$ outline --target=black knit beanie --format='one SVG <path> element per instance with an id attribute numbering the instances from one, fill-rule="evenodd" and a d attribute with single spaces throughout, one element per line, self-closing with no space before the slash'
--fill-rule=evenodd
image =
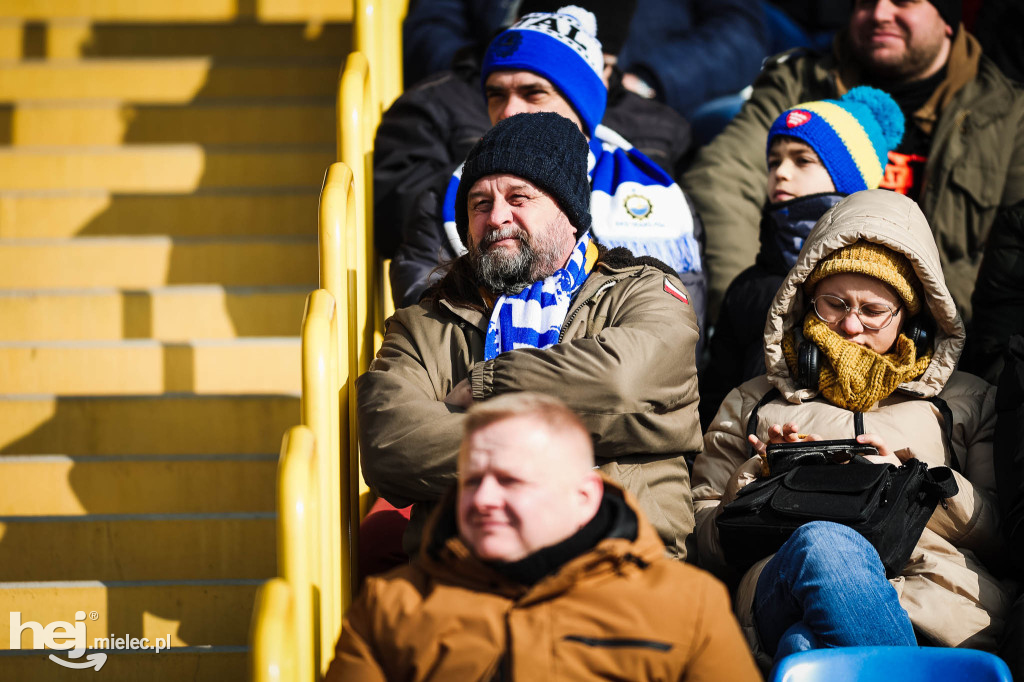
<path id="1" fill-rule="evenodd" d="M 529 181 L 552 196 L 580 235 L 591 228 L 590 200 L 591 192 L 588 175 L 588 142 L 575 123 L 553 112 L 519 113 L 503 120 L 490 129 L 472 149 L 466 159 L 456 196 L 455 217 L 458 234 L 467 247 L 468 217 L 468 193 L 477 180 L 490 175 L 508 173 Z"/>
<path id="2" fill-rule="evenodd" d="M 962 0 L 930 0 L 946 24 L 950 26 L 955 33 L 960 23 L 962 16 Z"/>

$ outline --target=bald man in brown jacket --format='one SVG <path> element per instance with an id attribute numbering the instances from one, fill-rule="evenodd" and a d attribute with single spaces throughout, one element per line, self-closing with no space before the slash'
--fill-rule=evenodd
<path id="1" fill-rule="evenodd" d="M 346 617 L 327 681 L 526 680 L 760 680 L 759 674 L 730 609 L 726 588 L 706 572 L 666 557 L 664 545 L 628 495 L 594 469 L 590 436 L 577 417 L 556 398 L 522 392 L 500 396 L 470 408 L 459 454 L 459 489 L 446 497 L 432 515 L 418 561 L 369 581 Z"/>

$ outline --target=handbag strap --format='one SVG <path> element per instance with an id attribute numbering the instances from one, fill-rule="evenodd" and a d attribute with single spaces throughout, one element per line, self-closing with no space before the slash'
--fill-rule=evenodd
<path id="1" fill-rule="evenodd" d="M 941 500 L 954 496 L 959 492 L 959 487 L 954 476 L 950 474 L 944 476 L 939 472 L 943 469 L 938 467 L 933 469 L 928 469 L 926 473 L 926 479 L 933 488 Z M 946 508 L 944 500 L 942 504 Z"/>
<path id="2" fill-rule="evenodd" d="M 760 399 L 753 409 L 748 419 L 747 426 L 747 436 L 756 435 L 756 430 L 758 422 L 758 414 L 760 409 L 765 405 L 773 400 L 781 394 L 777 387 L 773 387 Z M 750 456 L 754 458 L 758 453 L 751 444 L 749 447 L 751 453 Z"/>
<path id="3" fill-rule="evenodd" d="M 943 431 L 950 449 L 950 467 L 957 472 L 963 474 L 956 451 L 953 445 L 953 428 L 954 420 L 952 411 L 945 400 L 937 396 L 927 399 L 939 410 L 941 417 Z"/>

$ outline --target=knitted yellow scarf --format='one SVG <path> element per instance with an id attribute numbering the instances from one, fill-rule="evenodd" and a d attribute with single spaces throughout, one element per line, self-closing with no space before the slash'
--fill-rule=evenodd
<path id="1" fill-rule="evenodd" d="M 821 364 L 819 388 L 825 398 L 839 407 L 860 412 L 866 411 L 883 398 L 887 397 L 902 383 L 915 379 L 923 374 L 933 356 L 931 348 L 918 359 L 914 343 L 902 332 L 898 337 L 891 353 L 880 354 L 863 346 L 847 341 L 810 312 L 805 319 L 803 329 L 804 337 L 814 343 L 824 352 L 825 359 Z M 797 358 L 793 331 L 782 337 L 782 351 L 793 376 L 797 374 Z"/>

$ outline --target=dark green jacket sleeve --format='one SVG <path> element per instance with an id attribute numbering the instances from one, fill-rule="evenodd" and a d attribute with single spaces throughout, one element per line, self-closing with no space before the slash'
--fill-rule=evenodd
<path id="1" fill-rule="evenodd" d="M 1010 337 L 1015 334 L 1024 334 L 1024 201 L 1000 212 L 993 224 L 972 298 L 974 316 L 963 361 L 964 369 L 984 378 L 991 383 L 996 383 L 1003 364 L 1003 357 Z"/>

